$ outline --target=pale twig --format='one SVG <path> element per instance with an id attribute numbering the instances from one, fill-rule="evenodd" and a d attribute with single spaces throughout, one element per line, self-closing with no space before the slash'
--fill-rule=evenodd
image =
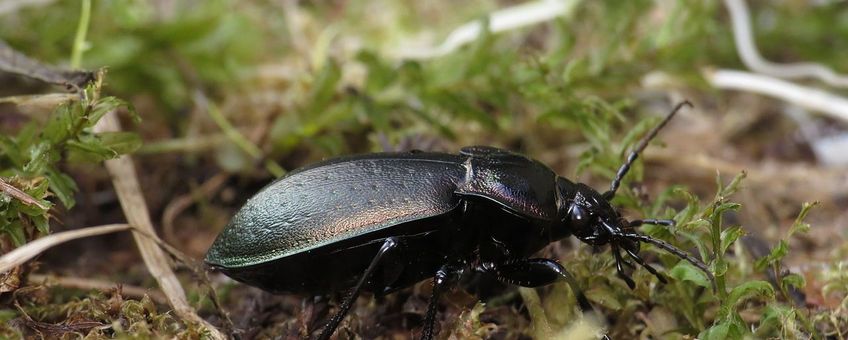
<path id="1" fill-rule="evenodd" d="M 219 173 L 202 184 L 198 189 L 186 194 L 180 196 L 174 199 L 165 207 L 162 218 L 162 227 L 164 236 L 166 241 L 173 243 L 177 240 L 174 230 L 174 221 L 178 215 L 193 204 L 198 197 L 210 197 L 222 187 L 231 176 L 227 173 Z"/>
<path id="2" fill-rule="evenodd" d="M 194 310 L 188 302 L 184 290 L 171 267 L 169 259 L 159 246 L 155 240 L 135 232 L 133 235 L 146 266 L 159 285 L 177 315 L 184 320 L 201 325 L 207 329 L 211 337 L 217 339 L 226 339 L 224 335 L 213 326 L 196 314 Z M 139 232 L 154 235 L 156 235 L 149 214 L 149 210 L 144 199 L 132 160 L 130 156 L 124 155 L 116 159 L 104 161 L 111 178 L 126 218 Z M 95 132 L 108 132 L 121 130 L 115 111 L 110 111 L 102 117 L 94 127 Z"/>
<path id="3" fill-rule="evenodd" d="M 30 274 L 28 278 L 31 281 L 40 282 L 48 286 L 53 285 L 83 290 L 95 290 L 107 291 L 121 285 L 121 294 L 131 297 L 140 299 L 148 295 L 155 303 L 164 305 L 169 303 L 164 294 L 160 291 L 152 289 L 108 281 L 74 277 L 50 275 Z"/>
<path id="4" fill-rule="evenodd" d="M 844 121 L 848 121 L 848 99 L 820 90 L 803 86 L 768 76 L 748 72 L 721 69 L 704 71 L 704 76 L 711 85 L 717 88 L 741 90 L 771 96 L 811 110 L 815 110 Z"/>
<path id="5" fill-rule="evenodd" d="M 507 31 L 548 21 L 558 17 L 570 16 L 581 0 L 546 0 L 525 3 L 501 9 L 488 14 L 488 25 L 487 30 L 492 33 Z M 484 31 L 483 20 L 476 20 L 465 24 L 453 30 L 443 42 L 437 46 L 422 48 L 415 48 L 405 47 L 391 54 L 401 59 L 427 59 L 440 57 L 451 53 L 463 46 L 477 39 Z"/>
<path id="6" fill-rule="evenodd" d="M 832 86 L 848 87 L 848 77 L 838 74 L 829 68 L 817 63 L 774 63 L 763 58 L 756 47 L 752 31 L 749 11 L 745 0 L 725 0 L 724 2 L 730 14 L 735 44 L 740 57 L 745 65 L 750 69 L 755 72 L 786 79 L 795 79 L 809 77 L 816 78 Z"/>
<path id="7" fill-rule="evenodd" d="M 0 16 L 16 12 L 21 9 L 28 7 L 46 6 L 56 1 L 54 0 L 0 0 Z"/>
<path id="8" fill-rule="evenodd" d="M 131 226 L 127 224 L 111 224 L 74 230 L 66 231 L 48 235 L 35 240 L 15 249 L 0 257 L 0 273 L 6 272 L 17 266 L 21 265 L 50 248 L 62 243 L 77 239 L 116 232 L 131 229 Z"/>

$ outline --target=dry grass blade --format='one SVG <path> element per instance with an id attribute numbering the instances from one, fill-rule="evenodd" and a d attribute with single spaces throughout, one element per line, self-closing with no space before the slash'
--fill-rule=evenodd
<path id="1" fill-rule="evenodd" d="M 113 289 L 119 285 L 119 283 L 108 281 L 75 277 L 48 275 L 30 274 L 29 281 L 40 282 L 48 286 L 52 285 L 85 290 L 90 290 L 95 289 L 103 291 L 107 291 Z M 167 304 L 168 300 L 161 291 L 148 289 L 143 287 L 121 284 L 121 293 L 126 296 L 141 299 L 146 295 L 158 304 Z"/>
<path id="2" fill-rule="evenodd" d="M 13 268 L 22 264 L 52 247 L 65 242 L 77 239 L 116 232 L 131 229 L 131 226 L 127 224 L 111 224 L 106 225 L 81 229 L 62 232 L 45 236 L 22 246 L 0 257 L 0 273 L 5 272 Z"/>
<path id="3" fill-rule="evenodd" d="M 41 63 L 28 57 L 13 49 L 3 41 L 0 41 L 0 71 L 21 75 L 40 80 L 47 83 L 71 87 L 75 89 L 82 89 L 88 84 L 95 80 L 95 73 L 88 71 L 73 71 L 59 70 L 47 65 Z"/>
<path id="4" fill-rule="evenodd" d="M 525 3 L 501 9 L 491 13 L 487 16 L 488 32 L 495 33 L 508 31 L 551 20 L 560 17 L 570 16 L 581 1 L 577 0 L 570 1 L 538 1 Z M 405 48 L 389 53 L 400 59 L 427 59 L 441 57 L 451 53 L 463 46 L 476 40 L 484 31 L 483 22 L 476 20 L 458 27 L 453 31 L 449 35 L 440 45 L 426 48 Z"/>
<path id="5" fill-rule="evenodd" d="M 787 79 L 798 79 L 808 77 L 816 78 L 832 86 L 848 87 L 848 77 L 839 74 L 823 64 L 805 62 L 799 63 L 776 63 L 769 61 L 762 56 L 756 46 L 751 26 L 751 17 L 745 0 L 724 0 L 725 5 L 731 16 L 734 39 L 740 59 L 753 71 L 775 77 Z"/>
<path id="6" fill-rule="evenodd" d="M 207 328 L 212 338 L 219 339 L 227 338 L 213 326 L 197 315 L 186 299 L 185 292 L 172 269 L 168 257 L 157 244 L 154 240 L 139 233 L 134 233 L 134 238 L 145 263 L 152 276 L 156 279 L 160 287 L 178 316 L 188 322 L 194 322 Z M 146 234 L 155 235 L 146 203 L 143 197 L 132 160 L 129 156 L 122 156 L 116 159 L 104 161 L 109 173 L 127 220 L 141 232 Z M 95 132 L 119 131 L 120 127 L 116 113 L 112 111 L 103 116 L 95 127 Z"/>
<path id="7" fill-rule="evenodd" d="M 47 210 L 48 208 L 37 200 L 24 192 L 9 184 L 0 177 L 0 192 L 3 192 L 19 200 L 27 205 L 34 205 L 40 208 L 40 209 Z"/>
<path id="8" fill-rule="evenodd" d="M 174 222 L 177 216 L 186 209 L 193 205 L 198 196 L 210 197 L 222 187 L 231 176 L 226 173 L 220 173 L 205 182 L 194 192 L 180 196 L 171 201 L 165 208 L 162 219 L 162 223 L 163 235 L 168 242 L 174 243 L 177 239 L 174 227 Z"/>
<path id="9" fill-rule="evenodd" d="M 848 121 L 848 99 L 832 93 L 821 90 L 800 85 L 764 75 L 740 71 L 717 69 L 704 72 L 705 77 L 712 86 L 721 89 L 732 89 L 757 93 L 777 98 L 805 108 L 818 111 L 843 121 Z"/>

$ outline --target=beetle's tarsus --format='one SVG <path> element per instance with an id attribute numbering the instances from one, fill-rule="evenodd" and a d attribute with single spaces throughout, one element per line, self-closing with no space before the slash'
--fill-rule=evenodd
<path id="1" fill-rule="evenodd" d="M 707 276 L 711 283 L 714 291 L 718 290 L 714 275 L 712 273 L 707 267 L 705 263 L 697 259 L 685 252 L 664 241 L 652 238 L 648 236 L 634 233 L 627 233 L 620 236 L 652 244 L 661 248 L 677 256 L 678 257 L 687 261 L 701 270 Z"/>
<path id="2" fill-rule="evenodd" d="M 661 282 L 664 284 L 668 283 L 667 279 L 653 267 L 649 264 L 644 261 L 639 255 L 629 249 L 625 249 L 625 252 L 635 261 L 640 265 L 648 270 L 652 274 Z"/>
<path id="3" fill-rule="evenodd" d="M 614 256 L 616 264 L 617 276 L 623 280 L 624 280 L 630 289 L 635 289 L 635 283 L 624 271 L 622 264 L 623 263 L 629 266 L 633 266 L 623 259 L 620 253 L 620 249 L 617 245 L 613 244 L 612 247 L 612 252 Z"/>

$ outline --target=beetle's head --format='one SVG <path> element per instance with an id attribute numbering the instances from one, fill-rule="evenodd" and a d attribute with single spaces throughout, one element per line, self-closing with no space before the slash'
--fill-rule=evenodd
<path id="1" fill-rule="evenodd" d="M 665 283 L 665 278 L 639 256 L 641 242 L 653 244 L 691 263 L 705 272 L 715 285 L 713 276 L 704 263 L 670 244 L 636 232 L 635 228 L 643 224 L 674 225 L 674 220 L 664 220 L 650 219 L 627 221 L 611 204 L 622 179 L 627 173 L 640 152 L 644 150 L 648 143 L 683 105 L 692 105 L 688 102 L 682 102 L 666 118 L 645 136 L 629 155 L 626 161 L 619 169 L 608 191 L 602 194 L 587 185 L 580 183 L 572 183 L 563 178 L 558 178 L 557 186 L 561 200 L 558 215 L 563 227 L 562 235 L 572 234 L 583 242 L 595 246 L 609 244 L 615 258 L 618 275 L 632 288 L 636 287 L 634 281 L 624 273 L 623 265 L 634 266 L 624 258 L 628 257 L 644 267 L 661 281 Z"/>
<path id="2" fill-rule="evenodd" d="M 616 241 L 618 236 L 632 231 L 628 223 L 611 204 L 609 200 L 605 199 L 601 194 L 592 188 L 582 183 L 565 183 L 558 185 L 562 188 L 567 188 L 572 190 L 561 190 L 566 192 L 564 203 L 560 209 L 561 222 L 569 229 L 570 233 L 585 243 L 596 246 L 604 245 Z M 639 242 L 622 242 L 621 246 L 638 253 L 639 249 Z M 631 241 L 625 239 L 619 241 Z"/>

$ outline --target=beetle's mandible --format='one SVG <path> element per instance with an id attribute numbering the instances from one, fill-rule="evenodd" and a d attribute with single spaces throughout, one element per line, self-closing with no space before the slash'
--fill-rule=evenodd
<path id="1" fill-rule="evenodd" d="M 432 277 L 434 286 L 423 324 L 422 339 L 432 339 L 439 295 L 466 270 L 491 274 L 502 282 L 528 287 L 538 287 L 563 279 L 570 284 L 583 311 L 592 309 L 571 275 L 555 260 L 531 257 L 549 243 L 571 236 L 591 245 L 610 245 L 619 276 L 633 289 L 634 281 L 623 270 L 627 256 L 664 282 L 665 278 L 639 256 L 640 243 L 651 243 L 697 266 L 713 281 L 713 276 L 703 262 L 665 242 L 637 233 L 634 228 L 643 224 L 674 225 L 674 220 L 649 219 L 626 221 L 610 203 L 621 182 L 640 153 L 682 106 L 691 104 L 682 102 L 637 144 L 617 173 L 608 191 L 601 193 L 582 183 L 575 183 L 557 175 L 545 165 L 520 155 L 492 147 L 465 147 L 458 155 L 426 152 L 380 153 L 328 160 L 293 172 L 265 187 L 246 203 L 217 238 L 207 254 L 206 263 L 237 280 L 273 292 L 320 294 L 349 289 L 350 293 L 321 332 L 319 339 L 329 339 L 362 290 L 384 294 Z"/>

